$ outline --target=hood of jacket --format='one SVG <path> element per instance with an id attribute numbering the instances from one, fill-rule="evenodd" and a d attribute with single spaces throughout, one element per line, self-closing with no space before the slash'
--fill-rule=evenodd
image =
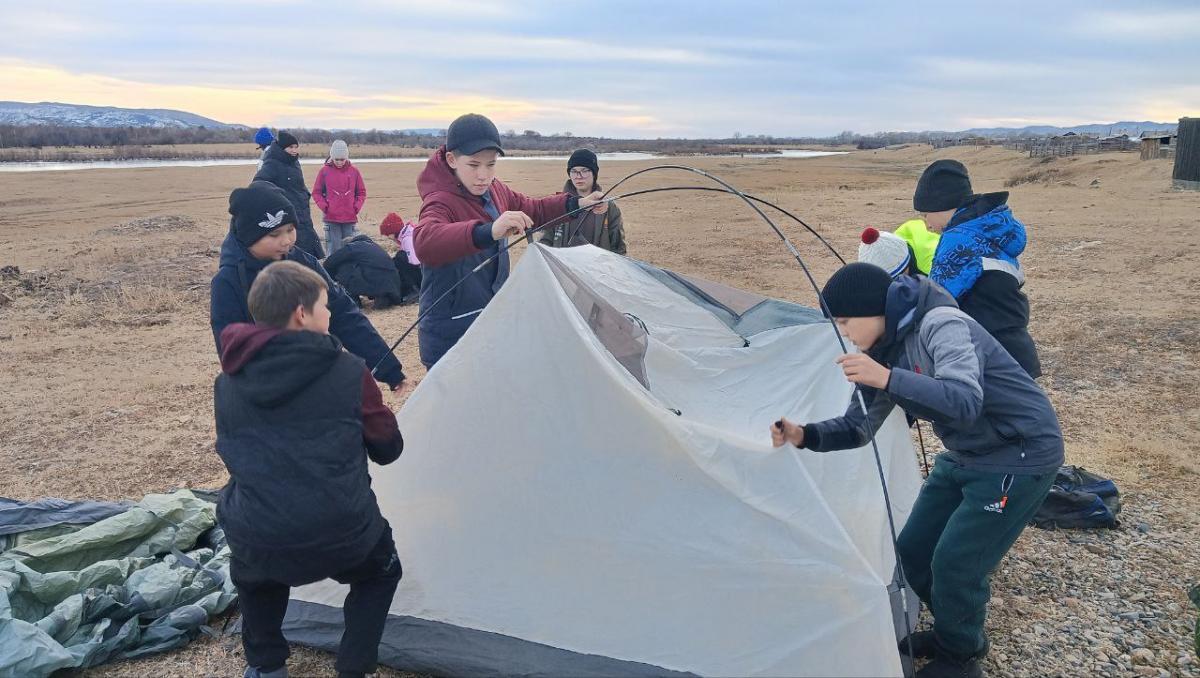
<path id="1" fill-rule="evenodd" d="M 901 275 L 889 287 L 885 307 L 885 331 L 883 337 L 868 353 L 871 357 L 888 365 L 894 364 L 896 356 L 901 349 L 905 339 L 920 323 L 926 314 L 934 308 L 947 306 L 952 307 L 958 306 L 953 296 L 943 288 L 924 276 L 911 276 Z"/>
<path id="2" fill-rule="evenodd" d="M 957 232 L 970 237 L 980 244 L 976 247 L 982 257 L 997 257 L 1005 255 L 1015 258 L 1023 252 L 1026 242 L 1025 226 L 1013 216 L 1011 209 L 1007 204 L 1009 192 L 999 192 L 975 196 L 956 212 L 944 230 L 943 237 Z"/>
<path id="3" fill-rule="evenodd" d="M 463 195 L 479 200 L 478 196 L 473 196 L 461 183 L 446 159 L 446 149 L 443 145 L 430 157 L 425 167 L 421 172 L 417 181 L 418 193 L 423 200 L 432 194 L 440 192 Z"/>
<path id="4" fill-rule="evenodd" d="M 231 376 L 244 375 L 245 378 L 232 380 L 232 387 L 240 391 L 251 402 L 265 408 L 278 407 L 291 399 L 313 381 L 327 372 L 342 352 L 342 346 L 334 336 L 307 331 L 294 331 L 260 326 L 247 323 L 233 323 L 223 330 L 221 336 L 222 347 L 221 366 L 223 372 Z"/>
<path id="5" fill-rule="evenodd" d="M 1008 193 L 1003 192 L 975 196 L 955 214 L 943 232 L 934 255 L 929 276 L 945 288 L 957 299 L 970 290 L 983 272 L 985 258 L 1007 263 L 1013 269 L 1019 269 L 1018 256 L 1024 251 L 1027 239 L 1025 226 L 1014 217 L 1006 202 Z"/>
<path id="6" fill-rule="evenodd" d="M 262 158 L 264 161 L 269 160 L 274 160 L 286 164 L 299 164 L 299 156 L 293 156 L 285 151 L 276 141 L 269 146 L 264 153 Z"/>

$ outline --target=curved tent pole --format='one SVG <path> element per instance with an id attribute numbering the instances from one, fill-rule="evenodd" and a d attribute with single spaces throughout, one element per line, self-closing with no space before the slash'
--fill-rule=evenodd
<path id="1" fill-rule="evenodd" d="M 568 220 L 572 217 L 591 208 L 591 206 L 574 210 L 527 231 L 523 236 L 514 239 L 500 248 L 498 252 L 481 263 L 461 278 L 428 306 L 389 348 L 388 352 L 383 355 L 371 369 L 373 376 L 383 362 L 418 326 L 420 321 L 434 308 L 472 275 L 483 269 L 502 253 L 507 251 L 523 240 L 532 243 L 532 235 L 561 221 Z M 779 206 L 764 199 L 724 188 L 695 186 L 671 186 L 637 190 L 605 199 L 615 201 L 638 196 L 662 192 L 679 191 L 700 191 L 726 193 L 749 199 L 775 209 L 803 226 L 819 239 L 840 262 L 846 263 L 840 254 L 816 231 L 798 217 Z"/>

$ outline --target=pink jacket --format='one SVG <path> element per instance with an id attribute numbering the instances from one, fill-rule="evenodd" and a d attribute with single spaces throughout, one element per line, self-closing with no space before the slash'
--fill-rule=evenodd
<path id="1" fill-rule="evenodd" d="M 312 192 L 313 197 L 318 207 L 324 214 L 324 221 L 338 223 L 357 223 L 358 214 L 366 200 L 367 195 L 365 185 L 359 170 L 348 160 L 340 170 L 328 159 L 317 175 Z"/>

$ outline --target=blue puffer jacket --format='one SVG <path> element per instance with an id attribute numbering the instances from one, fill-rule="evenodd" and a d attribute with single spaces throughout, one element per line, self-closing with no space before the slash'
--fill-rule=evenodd
<path id="1" fill-rule="evenodd" d="M 349 351 L 363 359 L 369 369 L 383 358 L 383 362 L 375 373 L 376 379 L 393 387 L 405 379 L 401 364 L 367 318 L 339 285 L 334 282 L 318 260 L 299 248 L 294 246 L 286 259 L 302 264 L 320 274 L 326 281 L 331 312 L 330 333 L 339 339 Z M 218 353 L 221 353 L 220 334 L 227 325 L 237 322 L 253 322 L 248 306 L 247 297 L 251 285 L 260 271 L 272 262 L 256 259 L 230 232 L 222 243 L 219 270 L 212 280 L 210 294 L 210 321 Z"/>
<path id="2" fill-rule="evenodd" d="M 1005 192 L 978 195 L 958 210 L 944 230 L 934 255 L 929 277 L 958 299 L 974 285 L 984 271 L 983 259 L 996 259 L 1019 269 L 1017 257 L 1024 251 L 1027 239 L 1025 226 L 1015 218 L 1006 203 L 1009 194 Z"/>

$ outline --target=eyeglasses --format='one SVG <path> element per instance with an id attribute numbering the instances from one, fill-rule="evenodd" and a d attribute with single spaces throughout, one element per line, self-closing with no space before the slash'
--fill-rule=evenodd
<path id="1" fill-rule="evenodd" d="M 572 178 L 577 178 L 581 179 L 586 178 L 592 175 L 592 171 L 589 169 L 571 169 L 569 172 L 569 176 Z"/>

